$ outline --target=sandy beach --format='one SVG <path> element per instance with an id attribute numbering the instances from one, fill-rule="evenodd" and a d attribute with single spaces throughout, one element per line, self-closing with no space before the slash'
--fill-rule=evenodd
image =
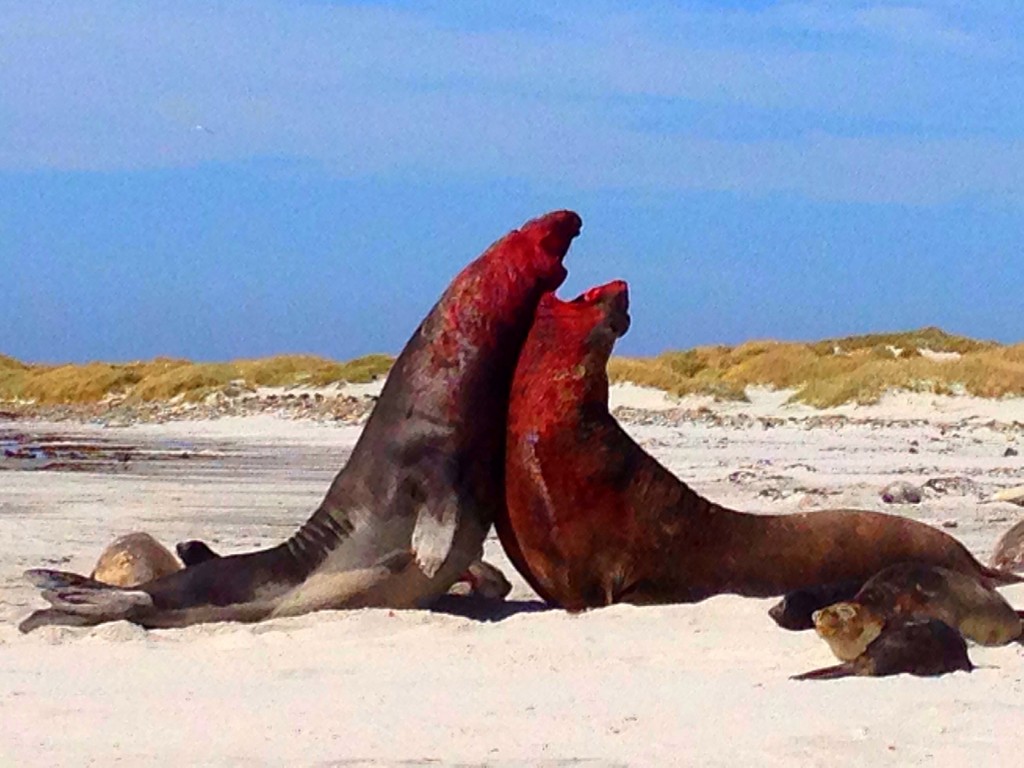
<path id="1" fill-rule="evenodd" d="M 2 765 L 730 765 L 1010 765 L 1020 761 L 1024 647 L 970 648 L 977 671 L 936 678 L 849 679 L 820 683 L 790 681 L 790 675 L 835 662 L 815 634 L 780 631 L 767 615 L 771 601 L 722 596 L 694 605 L 641 608 L 620 606 L 574 615 L 544 607 L 516 573 L 492 537 L 485 554 L 515 585 L 507 602 L 484 611 L 452 598 L 436 611 L 329 611 L 254 625 L 218 624 L 149 632 L 122 622 L 89 629 L 49 627 L 22 637 L 15 624 L 42 602 L 20 575 L 27 568 L 44 566 L 88 573 L 101 549 L 118 534 L 144 529 L 166 543 L 201 537 L 226 554 L 279 543 L 307 517 L 346 458 L 361 427 L 261 416 L 116 427 L 17 420 L 0 423 L 0 445 L 43 439 L 102 446 L 92 465 L 46 469 L 34 458 L 0 463 L 0 759 Z M 722 404 L 696 398 L 676 403 L 655 392 L 619 385 L 612 399 L 632 436 L 701 494 L 738 509 L 776 513 L 839 506 L 889 511 L 945 527 L 985 561 L 1000 534 L 1024 516 L 1020 506 L 980 502 L 999 489 L 1024 484 L 1024 402 L 916 395 L 889 395 L 878 405 L 821 410 L 785 405 L 786 393 L 753 392 L 751 404 Z M 926 487 L 922 504 L 889 506 L 880 499 L 881 487 L 898 478 Z M 1003 590 L 1015 607 L 1024 608 L 1024 587 Z"/>

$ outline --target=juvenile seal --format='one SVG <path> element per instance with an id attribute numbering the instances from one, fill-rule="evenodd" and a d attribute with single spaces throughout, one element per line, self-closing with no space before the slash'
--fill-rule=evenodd
<path id="1" fill-rule="evenodd" d="M 1024 519 L 1006 531 L 997 543 L 989 565 L 995 568 L 1016 572 L 1024 572 Z"/>
<path id="2" fill-rule="evenodd" d="M 782 515 L 758 515 L 731 510 L 701 497 L 645 452 L 609 414 L 607 362 L 615 342 L 629 327 L 627 286 L 621 280 L 590 290 L 571 302 L 545 295 L 516 367 L 510 403 L 506 466 L 507 509 L 496 521 L 500 538 L 514 565 L 545 601 L 573 610 L 619 602 L 646 603 L 693 602 L 721 593 L 766 597 L 816 585 L 867 579 L 886 566 L 907 560 L 938 564 L 999 584 L 1022 579 L 983 567 L 960 543 L 943 532 L 918 522 L 876 512 L 834 510 Z"/>
<path id="3" fill-rule="evenodd" d="M 372 606 L 409 607 L 428 605 L 447 590 L 481 553 L 484 537 L 496 512 L 504 506 L 505 418 L 512 372 L 541 295 L 558 287 L 567 275 L 561 261 L 582 226 L 579 216 L 569 211 L 558 211 L 533 220 L 498 241 L 456 277 L 398 356 L 348 462 L 334 480 L 320 506 L 289 541 L 267 550 L 210 559 L 128 591 L 75 586 L 76 577 L 42 569 L 27 574 L 56 612 L 100 622 L 123 618 L 147 627 L 173 627 L 208 621 L 253 621 L 329 608 Z"/>
<path id="4" fill-rule="evenodd" d="M 821 680 L 855 676 L 888 676 L 906 673 L 918 676 L 936 676 L 955 671 L 972 671 L 974 667 L 969 658 L 964 640 L 958 632 L 941 621 L 934 619 L 918 619 L 904 621 L 887 628 L 862 654 L 841 664 L 793 676 L 793 680 Z"/>
<path id="5" fill-rule="evenodd" d="M 852 580 L 834 584 L 827 584 L 789 592 L 767 612 L 780 628 L 795 631 L 815 629 L 813 617 L 814 613 L 825 607 L 853 598 L 864 584 L 862 580 Z"/>
<path id="6" fill-rule="evenodd" d="M 908 618 L 931 618 L 939 620 L 956 630 L 965 638 L 986 646 L 1004 645 L 1019 639 L 1022 631 L 1021 617 L 996 591 L 983 585 L 975 578 L 942 567 L 917 563 L 900 563 L 884 569 L 867 581 L 852 599 L 826 607 L 816 612 L 813 617 L 816 630 L 840 660 L 850 661 L 861 655 L 889 624 Z"/>
<path id="7" fill-rule="evenodd" d="M 132 587 L 179 571 L 183 566 L 167 548 L 149 534 L 144 532 L 133 532 L 117 538 L 102 552 L 89 578 L 108 585 L 120 587 Z"/>

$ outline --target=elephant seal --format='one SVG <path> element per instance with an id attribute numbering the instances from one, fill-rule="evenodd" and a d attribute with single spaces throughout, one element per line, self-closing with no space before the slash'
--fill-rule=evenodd
<path id="1" fill-rule="evenodd" d="M 98 623 L 123 618 L 146 627 L 176 627 L 208 621 L 252 621 L 331 608 L 382 606 L 397 608 L 427 606 L 444 593 L 481 553 L 483 540 L 496 512 L 504 507 L 505 422 L 512 371 L 542 294 L 558 287 L 567 274 L 562 261 L 582 222 L 572 211 L 557 211 L 533 220 L 498 241 L 457 275 L 401 352 L 348 461 L 332 483 L 322 503 L 290 539 L 271 549 L 210 559 L 130 590 L 75 586 L 77 577 L 45 569 L 25 573 L 53 607 L 46 612 Z"/>
<path id="2" fill-rule="evenodd" d="M 199 540 L 188 540 L 190 541 L 179 542 L 174 546 L 178 557 L 186 567 L 197 565 L 204 562 L 221 557 L 222 556 L 215 552 L 204 542 Z"/>
<path id="3" fill-rule="evenodd" d="M 873 643 L 859 656 L 841 664 L 793 676 L 793 680 L 821 680 L 855 676 L 888 676 L 906 673 L 918 676 L 936 676 L 955 671 L 972 671 L 974 667 L 969 658 L 964 638 L 954 629 L 937 619 L 912 619 L 887 627 Z"/>
<path id="4" fill-rule="evenodd" d="M 644 603 L 694 602 L 724 592 L 764 598 L 816 585 L 867 579 L 888 565 L 911 560 L 939 564 L 998 585 L 1023 579 L 984 567 L 957 540 L 930 526 L 892 515 L 866 511 L 832 510 L 780 515 L 749 514 L 728 509 L 701 497 L 644 451 L 609 414 L 607 362 L 615 342 L 629 327 L 627 285 L 619 280 L 588 291 L 570 302 L 545 295 L 519 358 L 512 385 L 506 450 L 506 507 L 495 521 L 501 541 L 514 565 L 544 600 L 574 611 L 619 602 Z"/>
<path id="5" fill-rule="evenodd" d="M 169 575 L 181 570 L 182 565 L 169 550 L 148 533 L 142 532 L 133 532 L 117 538 L 102 552 L 90 576 L 93 580 L 117 587 L 133 587 L 143 583 Z"/>
<path id="6" fill-rule="evenodd" d="M 968 639 L 985 646 L 1004 645 L 1019 639 L 1022 632 L 1021 616 L 995 591 L 981 584 L 976 578 L 938 566 L 915 563 L 900 563 L 884 569 L 867 581 L 852 599 L 823 608 L 813 615 L 815 629 L 841 661 L 850 661 L 860 656 L 890 623 L 906 618 L 933 618 L 942 621 Z"/>
<path id="7" fill-rule="evenodd" d="M 1008 530 L 998 541 L 993 555 L 990 561 L 991 567 L 1014 572 L 1024 572 L 1024 519 Z"/>

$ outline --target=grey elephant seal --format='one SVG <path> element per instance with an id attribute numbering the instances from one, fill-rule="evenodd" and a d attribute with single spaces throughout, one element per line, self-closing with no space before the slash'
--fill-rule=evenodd
<path id="1" fill-rule="evenodd" d="M 101 554 L 89 578 L 116 587 L 131 587 L 175 573 L 182 569 L 182 565 L 168 549 L 148 533 L 142 532 L 133 532 L 117 538 Z"/>
<path id="2" fill-rule="evenodd" d="M 851 600 L 834 604 L 816 612 L 813 617 L 817 633 L 827 642 L 837 658 L 848 662 L 862 655 L 888 625 L 907 619 L 933 618 L 942 622 L 976 643 L 992 646 L 1004 645 L 1019 639 L 1022 631 L 1021 617 L 999 593 L 970 576 L 943 567 L 913 563 L 903 563 L 884 569 L 867 581 Z"/>
<path id="3" fill-rule="evenodd" d="M 291 539 L 271 549 L 207 560 L 130 590 L 80 585 L 80 577 L 46 569 L 26 572 L 52 607 L 45 612 L 47 623 L 95 623 L 123 619 L 148 627 L 176 627 L 208 621 L 253 621 L 332 608 L 384 606 L 397 608 L 427 606 L 447 591 L 481 554 L 483 540 L 496 512 L 504 507 L 504 445 L 512 373 L 541 296 L 559 286 L 567 274 L 561 262 L 581 227 L 580 217 L 569 211 L 558 211 L 533 220 L 504 237 L 458 274 L 399 355 L 347 464 L 336 477 L 319 507 Z M 30 617 L 22 629 L 39 626 L 39 617 Z"/>
<path id="4" fill-rule="evenodd" d="M 1014 572 L 1024 573 L 1024 519 L 1006 531 L 997 543 L 990 563 L 993 567 Z"/>
<path id="5" fill-rule="evenodd" d="M 936 676 L 956 671 L 972 671 L 974 667 L 969 658 L 964 638 L 954 629 L 938 619 L 910 619 L 889 627 L 860 655 L 841 664 L 793 676 L 794 680 L 823 680 L 854 676 L 881 677 L 907 673 L 918 676 Z"/>

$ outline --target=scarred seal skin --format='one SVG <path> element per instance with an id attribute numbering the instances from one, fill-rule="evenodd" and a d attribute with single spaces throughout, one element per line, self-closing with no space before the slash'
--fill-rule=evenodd
<path id="1" fill-rule="evenodd" d="M 904 673 L 919 676 L 936 676 L 957 671 L 971 672 L 974 668 L 969 658 L 964 638 L 954 629 L 938 619 L 912 619 L 899 622 L 886 628 L 862 654 L 841 664 L 793 676 L 793 680 L 823 680 L 854 676 L 890 676 Z"/>
<path id="2" fill-rule="evenodd" d="M 504 507 L 505 419 L 512 373 L 540 297 L 560 285 L 566 275 L 562 260 L 581 227 L 581 219 L 571 211 L 557 211 L 533 220 L 499 240 L 455 278 L 399 355 L 349 460 L 333 482 L 319 508 L 289 541 L 267 550 L 204 560 L 179 572 L 131 590 L 100 589 L 73 575 L 43 569 L 26 573 L 54 608 L 45 611 L 45 623 L 79 624 L 125 619 L 150 627 L 182 626 L 203 621 L 252 621 L 328 608 L 367 606 L 411 607 L 427 605 L 444 593 L 481 553 L 483 540 L 496 512 Z M 32 616 L 23 628 L 40 626 Z"/>
<path id="3" fill-rule="evenodd" d="M 961 544 L 943 532 L 915 521 L 875 512 L 835 510 L 786 515 L 760 515 L 733 511 L 701 497 L 651 457 L 627 434 L 609 412 L 606 364 L 615 342 L 629 327 L 627 285 L 616 280 L 567 302 L 545 295 L 518 362 L 512 386 L 506 458 L 508 512 L 496 521 L 500 538 L 514 565 L 545 601 L 573 610 L 619 602 L 646 603 L 693 602 L 721 593 L 766 597 L 816 585 L 865 580 L 889 564 L 910 561 L 939 564 L 994 583 L 1011 583 L 1021 579 L 985 568 Z"/>

